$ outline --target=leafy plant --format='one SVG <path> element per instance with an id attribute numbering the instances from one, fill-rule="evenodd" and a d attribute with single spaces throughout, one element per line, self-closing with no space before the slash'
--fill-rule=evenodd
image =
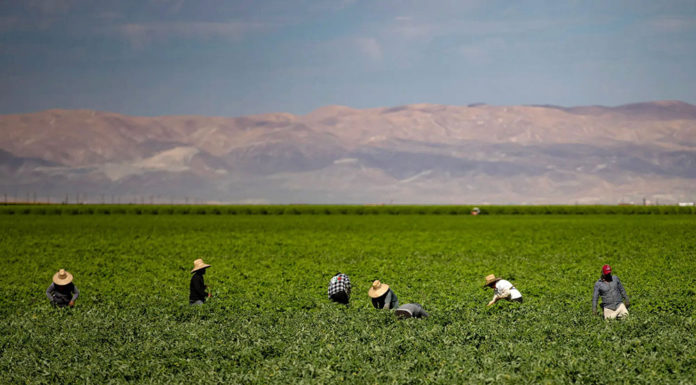
<path id="1" fill-rule="evenodd" d="M 310 216 L 303 206 L 266 206 L 264 216 L 253 206 L 159 206 L 157 215 L 140 205 L 141 216 L 131 206 L 113 206 L 87 214 L 81 206 L 67 206 L 58 215 L 50 205 L 43 215 L 14 208 L 15 215 L 0 215 L 0 290 L 0 383 L 233 383 L 266 384 L 344 382 L 358 384 L 389 383 L 693 383 L 696 364 L 694 281 L 696 274 L 696 217 L 688 215 L 604 215 L 584 210 L 581 215 L 549 215 L 554 206 L 539 207 L 535 215 L 468 215 L 468 207 L 408 206 L 408 212 L 390 212 L 394 207 L 314 206 Z M 590 314 L 592 289 L 603 263 L 611 264 L 632 298 L 629 319 L 608 323 Z M 366 293 L 375 277 L 391 285 L 402 303 L 419 302 L 432 316 L 426 319 L 397 320 L 391 312 L 373 309 Z M 63 267 L 71 272 L 81 293 L 74 309 L 53 309 L 43 294 L 54 272 Z M 212 265 L 205 277 L 214 298 L 198 308 L 187 305 L 190 270 L 196 257 Z M 491 272 L 509 279 L 524 295 L 524 304 L 502 302 L 487 309 L 492 292 L 482 289 L 483 277 Z M 329 278 L 339 270 L 350 275 L 354 288 L 350 307 L 330 303 L 325 296 Z M 513 210 L 495 206 L 496 214 Z"/>

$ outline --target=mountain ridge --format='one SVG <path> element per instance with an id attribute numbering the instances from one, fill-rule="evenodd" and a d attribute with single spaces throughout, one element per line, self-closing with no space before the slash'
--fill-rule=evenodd
<path id="1" fill-rule="evenodd" d="M 343 106 L 326 106 L 306 114 L 272 113 L 233 117 L 213 117 L 192 115 L 141 117 L 102 111 L 53 109 L 33 113 L 0 115 L 0 149 L 9 155 L 0 157 L 3 190 L 38 190 L 58 197 L 79 186 L 89 186 L 91 194 L 105 193 L 186 196 L 200 195 L 203 200 L 239 202 L 246 201 L 329 203 L 366 203 L 391 201 L 405 203 L 535 202 L 540 203 L 613 203 L 651 195 L 664 201 L 694 200 L 696 157 L 696 106 L 678 101 L 656 101 L 613 106 L 494 106 L 483 104 L 456 106 L 421 103 L 401 106 L 360 109 Z"/>

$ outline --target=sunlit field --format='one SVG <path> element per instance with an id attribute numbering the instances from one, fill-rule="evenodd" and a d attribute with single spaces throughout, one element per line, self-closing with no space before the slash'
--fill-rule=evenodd
<path id="1" fill-rule="evenodd" d="M 694 297 L 696 289 L 696 215 L 438 215 L 414 212 L 397 215 L 358 215 L 352 211 L 335 215 L 186 215 L 142 215 L 95 212 L 91 215 L 40 215 L 36 213 L 0 215 L 0 287 L 3 294 L 0 309 L 0 383 L 182 383 L 394 383 L 696 383 L 696 327 Z M 611 264 L 632 299 L 627 320 L 609 322 L 591 314 L 592 289 L 604 263 Z M 390 311 L 373 309 L 366 292 L 375 278 L 390 285 L 402 303 L 419 302 L 430 314 L 430 318 L 399 320 Z M 52 309 L 44 293 L 53 274 L 62 267 L 73 273 L 81 295 L 73 309 Z M 212 265 L 204 278 L 214 297 L 201 307 L 188 306 L 189 273 L 197 257 Z M 525 296 L 522 304 L 503 302 L 487 308 L 493 292 L 482 289 L 485 275 L 494 273 L 511 281 Z M 338 271 L 349 274 L 354 288 L 349 308 L 329 301 L 326 294 L 329 278 Z"/>

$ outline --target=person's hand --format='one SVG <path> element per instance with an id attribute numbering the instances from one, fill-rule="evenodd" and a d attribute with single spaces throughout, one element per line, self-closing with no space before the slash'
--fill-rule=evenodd
<path id="1" fill-rule="evenodd" d="M 625 303 L 626 308 L 629 308 L 630 306 L 630 301 L 627 300 Z"/>
<path id="2" fill-rule="evenodd" d="M 68 305 L 70 306 L 68 307 L 74 307 L 75 303 L 75 302 L 71 300 Z"/>
<path id="3" fill-rule="evenodd" d="M 496 301 L 492 300 L 486 305 L 488 306 L 492 306 L 495 302 Z"/>
<path id="4" fill-rule="evenodd" d="M 208 293 L 208 296 L 209 298 L 212 297 L 212 293 Z"/>

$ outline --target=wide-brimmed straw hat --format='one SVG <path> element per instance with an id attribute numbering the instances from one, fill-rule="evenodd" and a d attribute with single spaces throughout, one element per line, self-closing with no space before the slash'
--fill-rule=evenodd
<path id="1" fill-rule="evenodd" d="M 73 275 L 61 268 L 58 272 L 53 275 L 53 282 L 58 285 L 66 285 L 72 282 L 73 278 Z"/>
<path id="2" fill-rule="evenodd" d="M 191 271 L 191 273 L 195 272 L 196 271 L 210 267 L 212 265 L 206 264 L 204 263 L 202 259 L 197 259 L 192 263 L 194 263 L 194 267 Z"/>
<path id="3" fill-rule="evenodd" d="M 489 274 L 491 275 L 487 275 L 485 278 L 486 283 L 483 286 L 484 288 L 502 279 L 503 278 L 497 277 L 496 278 L 494 274 Z"/>
<path id="4" fill-rule="evenodd" d="M 389 285 L 382 283 L 378 280 L 375 280 L 373 283 L 371 288 L 369 289 L 368 294 L 371 298 L 378 298 L 385 294 L 389 289 Z"/>

